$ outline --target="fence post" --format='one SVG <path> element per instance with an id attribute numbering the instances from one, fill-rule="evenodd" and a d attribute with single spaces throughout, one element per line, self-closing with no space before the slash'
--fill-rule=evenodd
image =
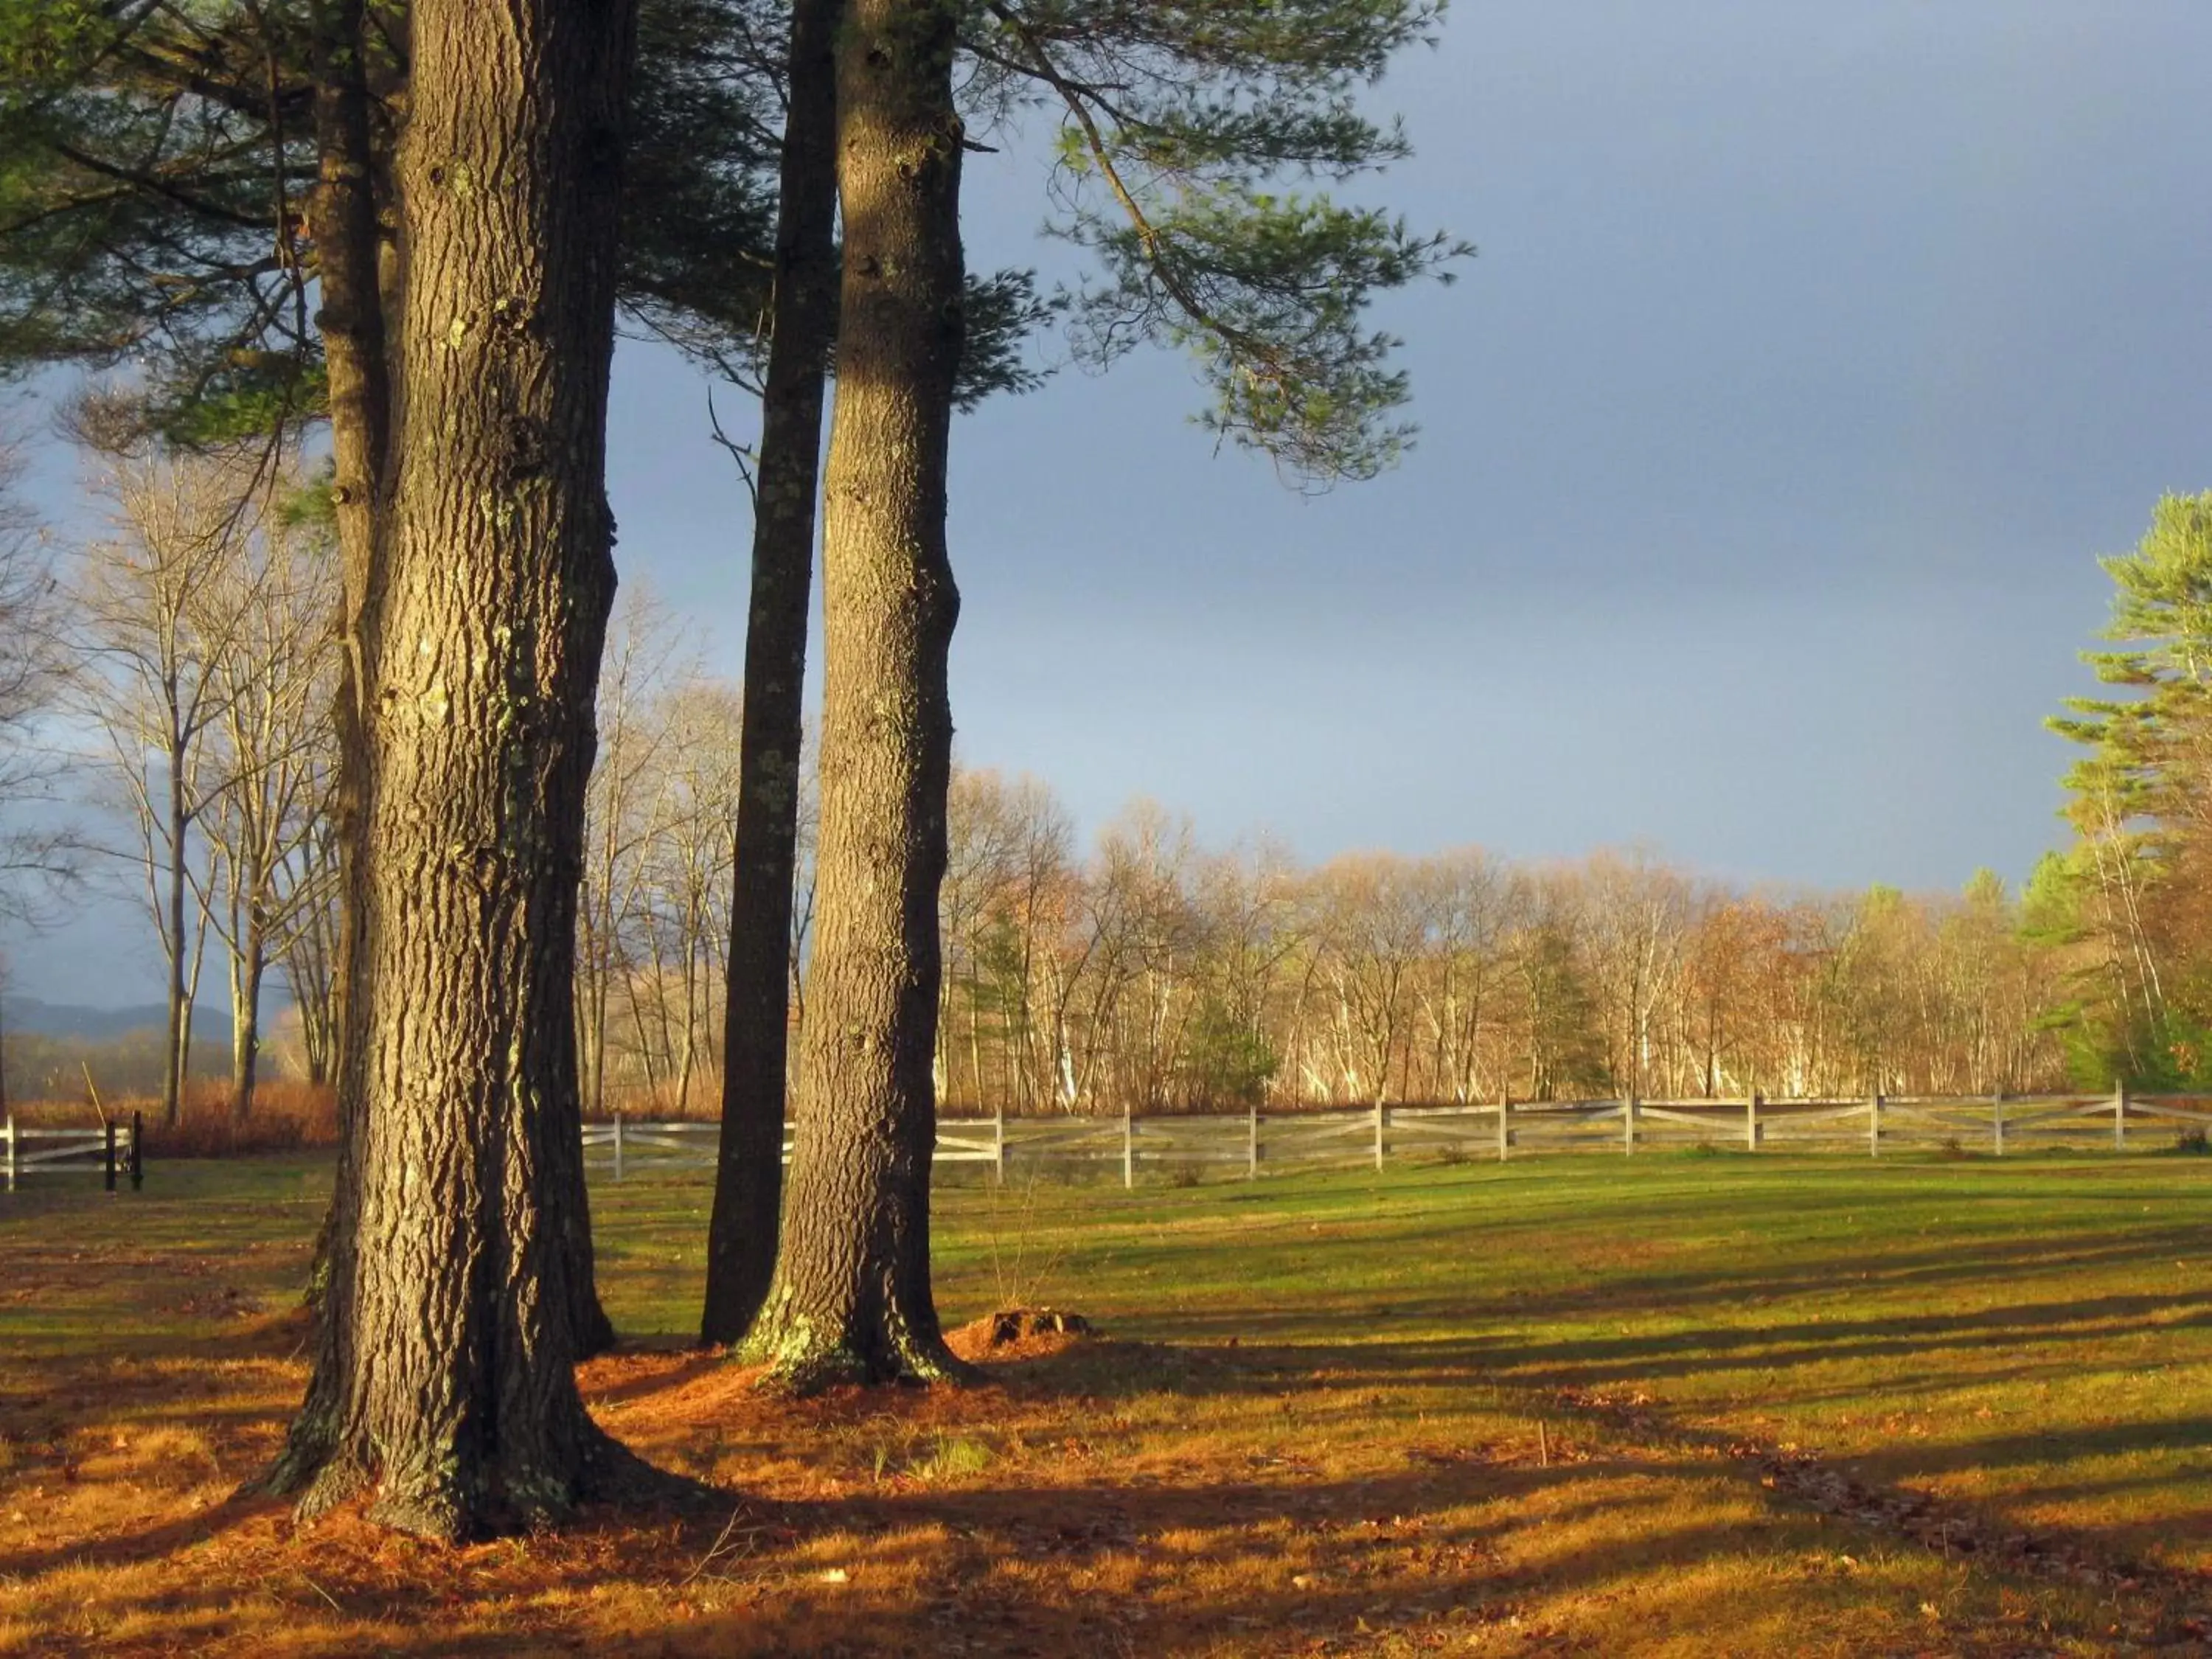
<path id="1" fill-rule="evenodd" d="M 1373 1159 L 1375 1170 L 1378 1172 L 1383 1170 L 1385 1159 L 1385 1133 L 1387 1119 L 1387 1109 L 1378 1097 L 1374 1109 L 1373 1140 Z"/>
<path id="2" fill-rule="evenodd" d="M 1623 1103 L 1624 1154 L 1632 1156 L 1636 1151 L 1638 1100 L 1632 1091 L 1625 1098 Z"/>
<path id="3" fill-rule="evenodd" d="M 1002 1098 L 995 1104 L 994 1117 L 994 1183 L 1003 1186 L 1005 1178 L 1007 1152 L 1004 1102 Z"/>
<path id="4" fill-rule="evenodd" d="M 2113 1136 L 2115 1151 L 2124 1151 L 2126 1144 L 2125 1131 L 2128 1089 L 2124 1080 L 2116 1084 L 2112 1105 L 2113 1112 Z"/>
<path id="5" fill-rule="evenodd" d="M 617 1182 L 623 1181 L 624 1174 L 624 1132 L 623 1114 L 618 1109 L 613 1115 L 613 1179 Z"/>
<path id="6" fill-rule="evenodd" d="M 112 1194 L 117 1188 L 117 1125 L 112 1118 L 103 1121 L 103 1183 L 105 1191 Z"/>
<path id="7" fill-rule="evenodd" d="M 129 1177 L 133 1192 L 142 1191 L 143 1180 L 143 1112 L 134 1110 L 132 1118 L 129 1163 Z"/>
<path id="8" fill-rule="evenodd" d="M 1993 1091 L 1992 1100 L 1994 1155 L 2002 1158 L 2005 1154 L 2006 1139 L 2005 1127 L 2005 1095 L 2002 1088 Z"/>
<path id="9" fill-rule="evenodd" d="M 1759 1128 L 1758 1111 L 1759 1098 L 1759 1091 L 1754 1089 L 1747 1097 L 1746 1106 L 1746 1146 L 1747 1151 L 1757 1152 L 1759 1143 Z"/>
<path id="10" fill-rule="evenodd" d="M 1260 1115 L 1256 1101 L 1248 1104 L 1248 1180 L 1256 1180 L 1261 1153 L 1260 1140 Z"/>
<path id="11" fill-rule="evenodd" d="M 12 1194 L 15 1191 L 17 1171 L 17 1145 L 15 1119 L 11 1109 L 6 1115 L 5 1124 L 6 1141 L 6 1184 L 8 1193 Z"/>
<path id="12" fill-rule="evenodd" d="M 1135 1133 L 1132 1105 L 1125 1101 L 1123 1120 L 1122 1167 L 1125 1189 L 1133 1189 L 1134 1163 L 1133 1140 Z"/>
<path id="13" fill-rule="evenodd" d="M 1498 1107 L 1497 1151 L 1498 1161 L 1502 1164 L 1509 1161 L 1510 1141 L 1510 1093 L 1502 1095 Z"/>
<path id="14" fill-rule="evenodd" d="M 1883 1097 L 1878 1090 L 1870 1096 L 1869 1107 L 1869 1146 L 1870 1156 L 1878 1157 L 1881 1150 L 1881 1116 Z"/>

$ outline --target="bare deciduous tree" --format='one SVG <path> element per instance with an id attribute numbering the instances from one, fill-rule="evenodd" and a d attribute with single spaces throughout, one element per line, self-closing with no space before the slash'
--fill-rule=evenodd
<path id="1" fill-rule="evenodd" d="M 76 874 L 76 837 L 52 823 L 24 822 L 21 809 L 51 799 L 61 760 L 40 733 L 61 689 L 67 662 L 61 592 L 51 566 L 46 541 L 15 493 L 21 465 L 15 447 L 0 438 L 0 920 L 30 921 L 42 912 L 44 901 Z"/>
<path id="2" fill-rule="evenodd" d="M 688 669 L 678 634 L 666 610 L 641 586 L 618 599 L 597 692 L 598 741 L 586 799 L 586 854 L 578 901 L 576 988 L 579 1061 L 584 1106 L 595 1112 L 605 1109 L 611 1001 L 629 966 L 625 941 L 641 902 L 647 866 L 644 853 L 665 729 L 653 716 L 653 705 L 674 676 Z"/>
<path id="3" fill-rule="evenodd" d="M 82 647 L 76 685 L 82 708 L 102 735 L 108 776 L 136 835 L 129 859 L 139 870 L 167 970 L 168 1048 L 161 1105 L 165 1122 L 176 1122 L 191 1036 L 193 1001 L 210 916 L 213 845 L 196 831 L 233 781 L 217 737 L 240 687 L 230 665 L 246 648 L 260 600 L 258 562 L 246 556 L 266 505 L 262 468 L 237 456 L 170 456 L 134 445 L 95 456 L 94 487 L 110 507 L 110 534 L 82 550 L 70 600 Z"/>
<path id="4" fill-rule="evenodd" d="M 1647 851 L 1639 848 L 1625 856 L 1604 852 L 1588 860 L 1582 872 L 1584 945 L 1592 986 L 1598 1000 L 1609 1076 L 1614 1086 L 1632 1096 L 1642 1095 L 1657 1070 L 1657 1024 L 1662 1003 L 1672 994 L 1680 966 L 1691 895 L 1684 877 L 1660 865 Z"/>
<path id="5" fill-rule="evenodd" d="M 1843 899 L 1749 893 L 1692 879 L 1645 852 L 1599 853 L 1577 863 L 1517 868 L 1474 847 L 1414 859 L 1383 853 L 1343 856 L 1310 872 L 1269 847 L 1202 854 L 1188 823 L 1142 802 L 1102 831 L 1091 860 L 1078 865 L 1065 813 L 1042 782 L 963 772 L 950 792 L 949 866 L 940 907 L 946 973 L 938 1053 L 939 1092 L 957 1109 L 1094 1112 L 1304 1104 L 1585 1097 L 1631 1091 L 1650 1098 L 1889 1089 L 1966 1093 L 2056 1082 L 2064 1056 L 2039 1018 L 2064 994 L 2066 963 L 2022 936 L 2021 905 L 1985 874 L 1957 899 L 1876 892 Z"/>
<path id="6" fill-rule="evenodd" d="M 307 831 L 277 872 L 279 902 L 294 921 L 282 949 L 285 975 L 293 996 L 298 1029 L 298 1072 L 308 1083 L 321 1085 L 334 1079 L 337 1036 L 337 972 L 342 929 L 341 906 L 342 882 L 335 799 L 335 755 L 315 781 Z"/>
<path id="7" fill-rule="evenodd" d="M 34 521 L 13 496 L 20 465 L 13 447 L 0 442 L 0 921 L 33 922 L 41 917 L 47 900 L 76 875 L 76 836 L 55 824 L 22 823 L 21 808 L 49 799 L 58 769 L 58 757 L 40 738 L 41 722 L 53 704 L 65 667 L 60 594 Z M 0 1065 L 0 1111 L 6 1108 L 5 1065 Z M 0 958 L 0 989 L 5 989 L 5 960 Z"/>
<path id="8" fill-rule="evenodd" d="M 231 540 L 231 555 L 203 603 L 210 622 L 228 625 L 232 647 L 210 667 L 220 689 L 210 747 L 221 787 L 198 820 L 217 872 L 210 910 L 215 931 L 228 949 L 233 1028 L 232 1113 L 240 1121 L 251 1112 L 260 1038 L 263 981 L 270 963 L 290 956 L 325 963 L 331 889 L 326 807 L 337 737 L 330 721 L 337 676 L 338 582 L 335 550 L 311 518 L 289 514 L 281 500 L 264 495 Z M 279 486 L 297 489 L 297 478 L 278 478 Z"/>
<path id="9" fill-rule="evenodd" d="M 679 1113 L 689 1111 L 702 1069 L 718 1077 L 726 935 L 721 908 L 733 852 L 738 777 L 739 698 L 735 687 L 693 673 L 669 686 L 645 713 L 653 760 L 636 836 L 635 881 L 620 921 L 621 988 L 647 1084 L 668 1096 Z"/>

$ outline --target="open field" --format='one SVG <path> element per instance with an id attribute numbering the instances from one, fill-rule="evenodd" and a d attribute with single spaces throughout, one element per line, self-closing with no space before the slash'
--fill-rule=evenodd
<path id="1" fill-rule="evenodd" d="M 751 1397 L 734 1368 L 680 1346 L 697 1294 L 708 1189 L 696 1176 L 636 1179 L 597 1190 L 604 1293 L 637 1348 L 586 1369 L 602 1420 L 656 1460 L 729 1489 L 711 1514 L 592 1514 L 567 1532 L 450 1551 L 375 1534 L 343 1516 L 301 1534 L 277 1504 L 226 1500 L 273 1449 L 303 1378 L 294 1297 L 329 1176 L 310 1157 L 159 1167 L 136 1200 L 75 1182 L 0 1200 L 0 1652 L 1239 1655 L 1328 1654 L 2179 1654 L 2212 1651 L 2211 1160 L 2151 1156 L 1874 1162 L 1672 1153 L 1624 1164 L 1583 1158 L 1173 1188 L 950 1188 L 939 1205 L 939 1299 L 951 1323 L 1015 1300 L 1079 1309 L 1109 1335 L 994 1361 L 989 1388 L 778 1404 Z"/>

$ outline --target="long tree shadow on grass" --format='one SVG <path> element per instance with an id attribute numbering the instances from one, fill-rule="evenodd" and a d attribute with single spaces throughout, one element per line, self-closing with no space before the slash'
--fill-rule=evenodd
<path id="1" fill-rule="evenodd" d="M 1533 1304 L 1546 1313 L 1597 1316 L 1662 1310 L 1678 1314 L 1717 1308 L 1736 1310 L 1846 1289 L 1875 1294 L 1888 1290 L 1928 1291 L 1949 1286 L 2023 1288 L 2042 1277 L 2070 1280 L 2087 1270 L 2160 1268 L 2197 1257 L 2202 1247 L 2202 1227 L 2176 1227 L 2136 1232 L 2105 1245 L 2051 1244 L 2032 1238 L 1899 1250 L 1875 1243 L 1853 1254 L 1840 1248 L 1784 1270 L 1753 1261 L 1741 1266 L 1701 1259 L 1674 1273 L 1607 1271 L 1601 1280 L 1502 1286 L 1471 1272 L 1465 1293 L 1441 1294 L 1431 1289 L 1384 1294 L 1381 1304 L 1394 1320 L 1419 1319 L 1425 1313 L 1474 1329 L 1499 1328 L 1526 1320 Z M 1148 1311 L 1143 1322 L 1150 1334 L 1205 1340 L 1243 1333 L 1249 1326 L 1315 1329 L 1377 1302 L 1371 1290 L 1355 1298 L 1334 1294 L 1324 1279 L 1297 1300 L 1202 1314 Z M 1187 1244 L 1154 1250 L 1161 1272 L 1188 1261 Z M 1123 1244 L 1114 1250 L 1117 1267 L 1145 1265 L 1148 1251 Z M 1437 1260 L 1455 1261 L 1459 1234 L 1440 1235 Z M 1375 1249 L 1364 1241 L 1346 1248 Z"/>
<path id="2" fill-rule="evenodd" d="M 1510 1411 L 1534 1397 L 1495 1382 L 1488 1344 L 1435 1340 L 1189 1351 L 1107 1341 L 994 1367 L 1002 1385 L 965 1403 L 975 1420 L 1038 1402 L 1119 1404 L 1141 1394 L 1249 1398 L 1248 1476 L 1119 1469 L 1111 1446 L 1030 1463 L 1019 1478 L 978 1486 L 909 1480 L 845 1498 L 740 1504 L 761 1547 L 716 1564 L 713 1522 L 598 1512 L 506 1568 L 497 1553 L 433 1557 L 394 1574 L 372 1543 L 342 1529 L 284 1538 L 264 1506 L 195 1517 L 0 1568 L 31 1578 L 64 1565 L 121 1568 L 173 1556 L 220 1562 L 193 1549 L 234 1529 L 254 1534 L 253 1574 L 289 1584 L 319 1627 L 285 1632 L 289 1653 L 525 1654 L 576 1648 L 617 1653 L 1166 1655 L 1411 1650 L 1495 1636 L 1540 1651 L 1626 1651 L 1576 1621 L 1613 1601 L 1636 1607 L 1637 1628 L 1747 1630 L 1810 1559 L 1870 1559 L 1881 1539 L 1774 1501 L 1724 1449 L 1679 1436 L 1651 1448 L 1559 1430 L 1547 1463 L 1524 1436 L 1462 1446 L 1411 1423 L 1426 1395 L 1485 1390 Z M 232 1634 L 242 1591 L 234 1568 L 168 1578 L 153 1600 L 178 1632 Z M 1358 1436 L 1401 1447 L 1395 1464 L 1338 1478 L 1299 1467 L 1299 1448 Z M 626 1582 L 659 1610 L 651 1632 L 590 1628 L 589 1598 L 610 1582 Z M 1812 1615 L 1873 1619 L 1898 1595 L 1870 1586 Z M 2046 1602 L 2061 1633 L 2093 1644 L 2106 1613 Z M 1948 1632 L 1944 1651 L 2009 1653 L 2012 1632 Z M 892 1421 L 919 1398 L 856 1395 L 845 1408 Z M 668 1366 L 662 1392 L 681 1394 L 703 1373 L 688 1359 Z M 809 1439 L 808 1418 L 763 1413 L 788 1442 Z M 1280 1398 L 1297 1411 L 1270 1439 L 1267 1407 Z M 2127 1613 L 2148 1630 L 2170 1610 L 2145 1604 Z M 655 1392 L 639 1377 L 619 1402 L 636 1406 Z M 329 1600 L 326 1619 L 300 1585 Z"/>
<path id="3" fill-rule="evenodd" d="M 1501 1522 L 1431 1522 L 1436 1492 L 1412 1479 L 1285 1489 L 1255 1485 L 1143 1490 L 1108 1484 L 933 1492 L 813 1504 L 748 1505 L 746 1519 L 778 1542 L 727 1567 L 685 1576 L 679 1613 L 632 1639 L 594 1636 L 593 1651 L 673 1654 L 941 1655 L 1177 1655 L 1217 1649 L 1225 1636 L 1254 1643 L 1248 1651 L 1316 1650 L 1338 1631 L 1349 1637 L 1364 1620 L 1473 1628 L 1516 1617 L 1524 1582 L 1503 1566 L 1495 1547 Z M 426 1655 L 513 1652 L 542 1632 L 507 1608 L 475 1609 L 470 1632 L 424 1624 L 407 1643 L 380 1643 L 384 1650 Z M 1526 1477 L 1510 1472 L 1455 1498 L 1507 1505 L 1530 1490 Z M 1408 1605 L 1400 1572 L 1410 1563 L 1419 1571 L 1419 1607 Z M 681 1540 L 684 1551 L 703 1555 L 713 1534 L 695 1529 Z M 333 1656 L 353 1650 L 348 1636 L 309 1650 Z M 1719 1547 L 1717 1539 L 1684 1538 L 1690 1553 Z"/>
<path id="4" fill-rule="evenodd" d="M 1474 1399 L 1505 1416 L 1547 1417 L 1560 1397 L 1664 1374 L 1664 1365 L 1615 1363 L 1636 1344 L 1611 1339 L 1549 1347 L 1538 1365 L 1523 1370 L 1509 1338 L 1391 1340 L 1340 1345 L 1249 1345 L 1225 1351 L 1106 1342 L 1030 1368 L 1007 1367 L 1011 1387 L 1066 1390 L 1105 1401 L 1145 1395 L 1259 1395 L 1297 1407 L 1297 1433 L 1317 1438 L 1416 1436 L 1441 1399 Z M 1784 1346 L 1754 1363 L 1783 1366 L 1873 1355 L 1900 1360 L 1966 1347 L 2015 1355 L 2045 1337 L 2055 1350 L 2039 1370 L 2069 1360 L 2071 1345 L 2136 1328 L 2159 1331 L 2208 1322 L 2201 1310 L 2179 1321 L 2144 1317 L 2196 1305 L 2175 1297 L 2107 1297 L 1992 1311 L 1960 1336 L 1944 1319 L 1918 1316 L 1844 1327 L 1842 1340 L 1824 1346 L 1799 1339 L 1826 1336 L 1834 1327 L 1784 1328 L 1765 1337 Z M 1888 1442 L 1841 1463 L 1855 1477 L 1888 1489 L 1966 1472 L 2056 1466 L 2149 1453 L 2176 1455 L 2212 1444 L 2212 1419 L 2152 1415 L 2050 1425 L 2031 1432 Z M 2152 1519 L 2113 1518 L 2077 1526 L 2068 1536 L 2077 1546 L 2130 1561 L 2162 1554 L 2175 1537 L 2212 1529 L 2212 1492 L 2184 1459 L 2161 1474 L 2134 1477 L 2129 1488 L 2142 1495 L 2161 1492 L 2170 1499 Z M 1744 1445 L 1738 1428 L 1692 1426 L 1666 1417 L 1664 1431 L 1686 1448 L 1710 1453 Z M 2038 1486 L 2013 1498 L 2045 1505 L 2063 1498 L 2063 1489 Z M 2021 1524 L 1975 1512 L 1966 1518 L 2000 1528 Z M 1578 1366 L 1571 1362 L 1591 1352 L 1607 1363 Z"/>
<path id="5" fill-rule="evenodd" d="M 1310 1311 L 1249 1310 L 1239 1318 L 1237 1344 L 1248 1362 L 1269 1354 L 1286 1367 L 1372 1370 L 1380 1380 L 1443 1367 L 1464 1382 L 1516 1385 L 1648 1383 L 1699 1375 L 1872 1360 L 1905 1361 L 1965 1350 L 2000 1365 L 2049 1347 L 2053 1364 L 2080 1363 L 2074 1345 L 2212 1328 L 2212 1310 L 2195 1294 L 2117 1295 L 1920 1314 L 1757 1324 L 1703 1322 L 1643 1332 L 1526 1341 L 1511 1316 L 1484 1318 L 1468 1302 L 1453 1297 L 1400 1296 L 1365 1310 L 1367 1328 L 1383 1332 L 1472 1331 L 1472 1335 L 1382 1335 L 1365 1340 L 1315 1342 L 1295 1340 L 1313 1326 Z M 1202 1386 L 1225 1321 L 1217 1316 L 1184 1319 L 1170 1315 L 1144 1319 L 1148 1332 L 1195 1340 L 1194 1347 L 1164 1346 L 1161 1374 L 1143 1386 L 1176 1389 Z M 1696 1310 L 1659 1301 L 1646 1310 L 1679 1317 Z"/>
<path id="6" fill-rule="evenodd" d="M 179 1517 L 93 1538 L 78 1538 L 50 1549 L 21 1549 L 0 1553 L 0 1579 L 29 1580 L 63 1567 L 112 1570 L 144 1565 L 216 1542 L 237 1528 L 260 1516 L 289 1512 L 289 1506 L 276 1500 L 233 1500 Z"/>
<path id="7" fill-rule="evenodd" d="M 776 1540 L 763 1550 L 686 1575 L 675 1617 L 632 1642 L 595 1638 L 594 1651 L 672 1654 L 1006 1655 L 1395 1652 L 1462 1645 L 1485 1633 L 1512 1636 L 1521 1651 L 1622 1651 L 1623 1633 L 1705 1632 L 1705 1652 L 1771 1651 L 1747 1639 L 1801 1557 L 1845 1564 L 1872 1556 L 1882 1540 L 1804 1513 L 1681 1504 L 1681 1491 L 1741 1484 L 1724 1458 L 1658 1459 L 1600 1452 L 1587 1461 L 1547 1468 L 1472 1455 L 1453 1464 L 1340 1480 L 1142 1486 L 1105 1480 L 929 1491 L 819 1503 L 748 1506 L 744 1519 Z M 1872 1586 L 1836 1603 L 1798 1607 L 1835 1625 L 1797 1632 L 1810 1652 L 1889 1650 L 1838 1644 L 1872 1637 L 1893 1590 Z M 417 1654 L 512 1651 L 531 1628 L 495 1607 L 495 1631 L 431 1628 L 386 1650 Z M 2045 1601 L 2050 1634 L 2087 1643 L 2110 1630 L 2110 1608 L 2086 1597 L 2078 1607 Z M 1954 1630 L 1945 1652 L 2020 1653 L 2020 1631 Z M 1580 1631 L 1574 1616 L 1613 1602 L 1634 1607 L 1626 1624 Z M 2130 1610 L 2145 1632 L 2179 1616 L 2162 1604 Z M 680 1541 L 704 1562 L 713 1540 L 695 1530 Z M 1981 1587 L 1993 1606 L 2004 1585 Z"/>
<path id="8" fill-rule="evenodd" d="M 2212 1313 L 2197 1296 L 2177 1295 L 2109 1296 L 1866 1319 L 1833 1319 L 1754 1327 L 1700 1325 L 1674 1331 L 1505 1346 L 1515 1373 L 1537 1381 L 1647 1381 L 1756 1366 L 1765 1370 L 1871 1358 L 1902 1359 L 1963 1349 L 1987 1352 L 2018 1351 L 2044 1341 L 2067 1344 L 2212 1327 Z"/>

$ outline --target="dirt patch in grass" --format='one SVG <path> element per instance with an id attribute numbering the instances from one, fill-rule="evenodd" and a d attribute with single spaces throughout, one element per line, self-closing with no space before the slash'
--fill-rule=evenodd
<path id="1" fill-rule="evenodd" d="M 947 1341 L 956 1356 L 969 1361 L 1029 1359 L 1049 1357 L 1097 1334 L 1091 1322 L 1082 1315 L 1049 1309 L 1015 1308 L 998 1310 L 947 1333 Z"/>

